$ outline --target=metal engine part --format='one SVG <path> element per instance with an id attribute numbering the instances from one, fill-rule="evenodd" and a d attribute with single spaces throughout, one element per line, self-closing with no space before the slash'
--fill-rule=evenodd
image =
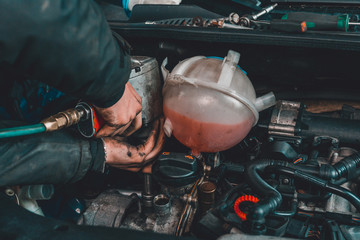
<path id="1" fill-rule="evenodd" d="M 151 208 L 153 205 L 153 201 L 154 197 L 152 191 L 152 178 L 151 174 L 144 174 L 144 188 L 142 194 L 141 193 L 142 198 L 142 202 L 145 208 Z"/>
<path id="2" fill-rule="evenodd" d="M 107 226 L 108 227 L 120 227 L 120 226 L 124 220 L 124 218 L 128 212 L 135 211 L 139 212 L 141 209 L 140 205 L 140 201 L 137 195 L 133 194 L 129 196 L 121 194 L 121 192 L 115 189 L 112 189 L 102 193 L 95 199 L 81 216 L 81 217 L 78 221 L 79 226 L 80 225 Z"/>
<path id="3" fill-rule="evenodd" d="M 215 197 L 216 185 L 213 183 L 209 181 L 204 181 L 200 184 L 199 185 L 198 189 L 199 193 L 199 205 L 201 214 L 203 214 L 213 206 L 215 202 Z"/>
<path id="4" fill-rule="evenodd" d="M 91 202 L 78 223 L 88 225 L 104 226 L 154 232 L 175 235 L 181 235 L 190 231 L 190 227 L 197 209 L 197 189 L 201 181 L 199 177 L 201 172 L 199 169 L 200 165 L 199 160 L 189 155 L 180 154 L 164 153 L 153 167 L 153 175 L 147 174 L 144 175 L 144 188 L 141 194 L 141 201 L 137 194 L 124 195 L 120 190 L 114 189 L 104 192 Z M 159 194 L 155 196 L 152 184 L 153 176 L 160 186 L 161 190 Z M 203 198 L 207 205 L 213 204 L 214 196 Z M 209 195 L 213 195 L 215 190 L 211 190 Z M 176 181 L 170 181 L 175 179 Z"/>
<path id="5" fill-rule="evenodd" d="M 296 121 L 298 117 L 301 104 L 297 102 L 283 101 L 278 101 L 272 113 L 270 125 L 269 123 L 269 135 L 274 135 L 287 136 L 294 137 L 295 135 L 295 131 Z"/>
<path id="6" fill-rule="evenodd" d="M 324 233 L 338 229 L 350 236 L 356 236 L 356 224 L 360 224 L 360 215 L 348 200 L 317 185 L 308 184 L 307 182 L 281 171 L 271 174 L 272 168 L 268 168 L 261 177 L 282 195 L 282 202 L 278 209 L 272 211 L 265 219 L 263 228 L 256 232 L 250 229 L 251 218 L 244 219 L 236 213 L 235 202 L 242 196 L 255 196 L 261 200 L 265 198 L 250 185 L 250 176 L 246 176 L 247 172 L 246 160 L 237 162 L 224 158 L 231 156 L 229 153 L 220 159 L 220 154 L 214 156 L 216 164 L 211 168 L 204 157 L 199 158 L 179 152 L 163 152 L 152 166 L 152 174 L 144 174 L 144 183 L 142 191 L 137 194 L 127 194 L 115 189 L 103 193 L 90 203 L 79 222 L 81 224 L 104 226 L 160 233 L 178 236 L 193 234 L 201 239 L 277 239 L 304 238 L 319 232 Z M 330 128 L 336 123 L 346 120 L 328 115 L 313 115 L 305 110 L 302 103 L 279 101 L 273 110 L 267 131 L 268 135 L 258 139 L 257 150 L 250 144 L 243 144 L 241 149 L 249 152 L 248 158 L 254 162 L 266 158 L 298 166 L 308 171 L 308 177 L 321 178 L 316 181 L 327 181 L 338 184 L 342 181 L 350 180 L 340 186 L 356 194 L 359 187 L 355 178 L 330 179 L 316 171 L 320 171 L 322 165 L 334 165 L 344 158 L 351 156 L 358 151 L 341 142 L 346 138 L 343 130 L 341 137 L 331 134 L 317 134 Z M 326 119 L 324 126 L 307 125 L 311 119 L 319 120 Z M 246 215 L 252 203 L 249 201 L 241 206 Z M 234 169 L 235 164 L 240 166 L 239 170 Z M 352 124 L 348 129 L 355 128 Z M 333 227 L 328 230 L 329 224 Z M 250 235 L 255 233 L 260 236 Z"/>
<path id="7" fill-rule="evenodd" d="M 147 231 L 170 234 L 174 235 L 177 227 L 184 204 L 182 200 L 175 198 L 169 198 L 165 195 L 157 195 L 154 199 L 154 211 L 150 212 L 142 212 L 140 199 L 138 198 L 137 194 L 125 195 L 119 190 L 115 189 L 112 189 L 102 193 L 95 199 L 91 202 L 89 206 L 79 219 L 78 224 L 83 225 L 103 226 L 119 228 L 124 228 L 136 230 Z"/>
<path id="8" fill-rule="evenodd" d="M 171 205 L 170 198 L 167 196 L 163 194 L 158 194 L 160 195 L 155 196 L 153 201 L 155 213 L 159 216 L 165 216 L 170 214 L 171 212 Z"/>
<path id="9" fill-rule="evenodd" d="M 143 124 L 147 125 L 162 114 L 162 109 L 161 88 L 162 88 L 158 64 L 156 59 L 150 57 L 142 56 L 132 56 L 131 59 L 132 65 L 132 69 L 129 81 L 139 95 L 142 99 L 142 112 Z"/>
<path id="10" fill-rule="evenodd" d="M 307 112 L 303 104 L 299 102 L 286 101 L 282 100 L 278 101 L 272 112 L 270 122 L 267 127 L 268 129 L 269 139 L 280 138 L 287 138 L 291 139 L 299 144 L 301 143 L 303 139 L 309 139 L 326 137 L 326 138 L 330 137 L 335 138 L 343 143 L 358 144 L 359 142 L 360 128 L 360 122 L 358 119 L 354 119 L 344 116 L 334 116 L 327 114 L 316 114 Z"/>
<path id="11" fill-rule="evenodd" d="M 331 213 L 348 214 L 352 215 L 357 212 L 354 206 L 351 205 L 349 201 L 337 195 L 333 194 L 325 202 L 319 201 L 321 202 L 311 202 L 313 201 L 308 202 L 300 201 L 298 207 L 299 209 L 307 211 L 329 212 Z M 350 156 L 356 152 L 356 150 L 351 148 L 345 147 L 333 149 L 330 152 L 328 157 L 319 157 L 316 159 L 319 165 L 325 164 L 329 164 L 333 165 L 335 164 L 344 158 Z M 351 181 L 341 184 L 341 187 L 347 189 L 356 194 L 358 193 L 358 184 Z"/>
<path id="12" fill-rule="evenodd" d="M 157 195 L 158 199 L 154 198 L 154 205 L 159 204 L 155 207 L 156 211 L 146 214 L 141 214 L 134 212 L 129 214 L 125 219 L 121 227 L 135 230 L 146 231 L 150 231 L 154 232 L 174 235 L 177 227 L 184 204 L 181 200 L 173 198 L 169 198 L 168 202 L 164 202 L 165 204 L 161 206 L 159 201 L 164 201 L 163 197 L 158 196 Z M 157 199 L 158 203 L 155 203 Z"/>
<path id="13" fill-rule="evenodd" d="M 333 194 L 328 200 L 326 204 L 325 210 L 328 212 L 339 213 L 352 213 L 356 212 L 356 209 L 345 199 L 339 196 Z M 331 164 L 335 164 L 341 160 L 345 157 L 349 156 L 356 152 L 356 150 L 355 149 L 347 148 L 340 148 L 339 150 L 332 153 L 332 157 L 330 159 L 332 160 Z M 357 193 L 357 184 L 351 182 L 347 182 L 341 185 L 341 186 L 352 191 L 353 193 Z"/>

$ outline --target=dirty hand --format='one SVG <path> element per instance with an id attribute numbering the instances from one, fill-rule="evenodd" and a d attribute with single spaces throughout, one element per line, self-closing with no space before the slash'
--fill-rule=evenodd
<path id="1" fill-rule="evenodd" d="M 154 122 L 152 130 L 148 138 L 145 143 L 137 146 L 133 146 L 126 142 L 126 138 L 117 136 L 113 138 L 103 138 L 105 142 L 106 150 L 106 163 L 113 167 L 124 169 L 132 171 L 138 171 L 144 166 L 153 160 L 161 150 L 163 146 L 165 139 L 165 135 L 163 129 L 163 124 L 164 120 L 161 119 Z"/>
<path id="2" fill-rule="evenodd" d="M 105 123 L 101 129 L 97 132 L 96 137 L 103 137 L 119 135 L 128 136 L 134 132 L 141 127 L 142 123 L 142 102 L 141 98 L 137 93 L 130 83 L 127 83 L 122 97 L 119 100 L 119 101 L 112 106 L 108 108 L 103 108 L 95 107 L 96 110 L 101 116 L 104 119 Z"/>

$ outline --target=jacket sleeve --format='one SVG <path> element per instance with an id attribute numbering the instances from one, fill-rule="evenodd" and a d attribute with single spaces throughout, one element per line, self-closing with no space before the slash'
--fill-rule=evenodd
<path id="1" fill-rule="evenodd" d="M 104 155 L 103 145 L 100 139 L 86 140 L 70 129 L 60 131 L 34 135 L 26 137 L 7 139 L 0 141 L 0 187 L 5 186 L 28 184 L 60 184 L 64 183 L 75 182 L 84 177 L 89 170 L 97 171 L 101 171 L 105 160 Z M 0 122 L 0 127 L 8 127 L 11 125 L 4 122 Z"/>
<path id="2" fill-rule="evenodd" d="M 122 95 L 130 73 L 130 58 L 125 49 L 117 44 L 101 11 L 97 4 L 91 0 L 2 0 L 0 4 L 0 49 L 0 64 L 5 63 L 13 68 L 17 72 L 25 75 L 31 79 L 42 81 L 68 94 L 88 101 L 100 107 L 109 107 L 118 101 Z"/>

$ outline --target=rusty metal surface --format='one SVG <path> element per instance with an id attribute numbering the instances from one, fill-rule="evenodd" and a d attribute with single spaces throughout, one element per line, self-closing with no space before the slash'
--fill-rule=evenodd
<path id="1" fill-rule="evenodd" d="M 78 221 L 78 225 L 106 226 L 108 227 L 123 228 L 142 231 L 148 231 L 173 235 L 175 234 L 179 221 L 180 217 L 185 205 L 181 199 L 174 197 L 169 197 L 169 202 L 166 206 L 166 211 L 146 211 L 141 211 L 140 200 L 137 193 L 126 195 L 122 194 L 121 190 L 115 189 L 111 189 L 102 193 L 91 202 Z M 191 222 L 195 213 L 191 212 Z"/>
<path id="2" fill-rule="evenodd" d="M 148 57 L 140 56 L 132 56 L 132 69 L 129 81 L 139 95 L 142 99 L 142 109 L 143 124 L 147 124 L 151 122 L 162 114 L 162 100 L 161 93 L 162 87 L 159 70 L 158 64 L 156 59 Z"/>
<path id="3" fill-rule="evenodd" d="M 181 200 L 174 198 L 170 200 L 171 206 L 169 214 L 161 215 L 154 213 L 140 214 L 135 212 L 128 214 L 120 228 L 124 228 L 143 231 L 150 231 L 154 232 L 174 235 L 180 218 L 181 212 L 184 206 Z"/>
<path id="4" fill-rule="evenodd" d="M 272 114 L 269 126 L 269 134 L 271 135 L 290 136 L 294 136 L 295 132 L 296 121 L 298 116 L 301 105 L 299 102 L 283 101 L 278 101 L 272 113 Z"/>
<path id="5" fill-rule="evenodd" d="M 129 196 L 123 195 L 117 189 L 113 189 L 104 192 L 99 195 L 90 205 L 82 215 L 78 222 L 79 225 L 105 226 L 110 227 L 120 227 L 120 226 L 124 220 L 124 217 L 132 206 L 136 210 L 138 210 L 139 203 L 139 199 L 136 194 Z"/>

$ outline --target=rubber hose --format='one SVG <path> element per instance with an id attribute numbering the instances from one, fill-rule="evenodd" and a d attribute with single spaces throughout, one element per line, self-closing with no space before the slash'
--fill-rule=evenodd
<path id="1" fill-rule="evenodd" d="M 286 162 L 273 160 L 259 160 L 261 161 L 256 161 L 252 163 L 247 167 L 246 172 L 247 178 L 250 185 L 257 193 L 263 197 L 259 202 L 250 209 L 248 216 L 249 221 L 256 224 L 263 224 L 265 221 L 265 217 L 271 212 L 277 209 L 280 205 L 282 201 L 282 197 L 280 193 L 273 187 L 269 185 L 266 181 L 262 179 L 258 172 L 263 172 L 268 166 L 272 166 L 283 163 L 286 167 L 287 163 Z"/>
<path id="2" fill-rule="evenodd" d="M 280 205 L 282 201 L 282 196 L 276 189 L 272 187 L 261 178 L 258 172 L 263 172 L 266 168 L 271 166 L 278 167 L 285 167 L 296 173 L 297 172 L 309 177 L 313 182 L 319 181 L 315 185 L 325 188 L 320 183 L 326 182 L 327 184 L 325 189 L 332 193 L 337 194 L 346 198 L 356 207 L 358 203 L 360 208 L 360 202 L 357 201 L 357 197 L 347 190 L 330 183 L 328 183 L 322 179 L 315 177 L 309 174 L 320 175 L 322 173 L 331 173 L 332 166 L 327 164 L 325 170 L 331 170 L 329 171 L 324 171 L 316 166 L 312 167 L 307 166 L 297 165 L 283 161 L 265 159 L 252 162 L 246 169 L 246 174 L 249 184 L 258 194 L 265 197 L 251 209 L 248 218 L 253 226 L 265 223 L 265 217 L 271 212 L 275 211 Z M 356 154 L 344 159 L 334 166 L 335 172 L 340 172 L 344 175 L 350 176 L 354 176 L 354 167 L 360 166 L 360 155 Z"/>
<path id="3" fill-rule="evenodd" d="M 360 153 L 357 152 L 349 156 L 344 158 L 335 164 L 334 165 L 326 164 L 322 165 L 320 168 L 320 177 L 327 179 L 338 179 L 345 178 L 345 180 L 341 180 L 340 182 L 344 181 L 348 181 L 353 179 L 359 176 L 359 171 L 356 170 L 360 167 Z"/>
<path id="4" fill-rule="evenodd" d="M 296 214 L 297 210 L 298 203 L 297 199 L 296 201 L 293 200 L 291 204 L 291 210 L 289 211 L 276 211 L 273 213 L 275 216 L 290 217 L 294 216 Z"/>
<path id="5" fill-rule="evenodd" d="M 343 178 L 340 179 L 334 182 L 332 182 L 336 185 L 341 185 L 353 179 L 348 179 L 343 177 Z M 359 168 L 357 169 L 356 170 L 356 176 L 360 176 L 360 168 Z"/>
<path id="6" fill-rule="evenodd" d="M 332 194 L 328 192 L 322 195 L 315 195 L 304 193 L 305 194 L 299 193 L 298 194 L 298 200 L 307 201 L 323 201 L 328 200 L 331 196 Z M 281 193 L 283 197 L 292 198 L 293 196 L 292 194 L 282 193 L 281 191 Z"/>
<path id="7" fill-rule="evenodd" d="M 250 185 L 258 194 L 264 197 L 260 202 L 253 207 L 250 211 L 249 217 L 250 221 L 254 221 L 260 223 L 265 221 L 265 217 L 271 212 L 275 211 L 280 205 L 282 201 L 282 197 L 280 193 L 276 189 L 272 187 L 261 178 L 258 172 L 263 172 L 267 167 L 272 166 L 282 166 L 289 167 L 293 169 L 299 169 L 312 174 L 319 173 L 319 168 L 292 164 L 285 161 L 274 160 L 270 159 L 265 159 L 259 160 L 253 162 L 247 167 L 246 172 L 247 178 Z"/>
<path id="8" fill-rule="evenodd" d="M 315 185 L 327 191 L 342 197 L 349 201 L 360 213 L 360 200 L 358 197 L 348 190 L 344 188 L 317 177 L 315 177 L 306 173 L 283 166 L 279 166 L 279 167 L 273 169 L 277 172 L 280 173 L 300 179 Z"/>
<path id="9" fill-rule="evenodd" d="M 232 206 L 238 196 L 236 193 L 240 192 L 247 188 L 249 186 L 246 184 L 239 184 L 231 189 L 221 198 L 216 207 L 214 207 L 218 212 L 220 217 L 225 221 L 231 223 L 232 221 L 228 219 L 229 211 L 229 205 Z M 238 224 L 236 221 L 235 224 Z"/>
<path id="10" fill-rule="evenodd" d="M 38 124 L 30 125 L 26 126 L 22 126 L 10 128 L 0 129 L 0 139 L 22 136 L 35 134 L 37 133 L 41 133 L 46 131 L 44 124 L 40 123 Z"/>
<path id="11" fill-rule="evenodd" d="M 330 198 L 332 194 L 328 192 L 325 193 L 321 195 L 314 195 L 306 193 L 297 193 L 298 199 L 298 200 L 311 201 L 309 200 L 316 201 L 324 201 Z M 301 166 L 290 164 L 289 163 L 289 168 L 300 170 L 303 172 L 309 173 L 310 174 L 316 172 L 318 176 L 319 174 L 319 170 L 316 166 L 316 168 L 305 166 Z M 294 194 L 290 194 L 286 193 L 280 191 L 281 195 L 284 197 L 288 198 L 292 198 Z M 268 172 L 274 172 L 274 168 L 276 168 L 276 166 L 271 166 L 273 167 L 267 167 L 265 171 Z M 301 168 L 304 167 L 306 168 Z M 317 168 L 317 172 L 316 170 Z"/>
<path id="12" fill-rule="evenodd" d="M 231 189 L 221 198 L 219 202 L 227 202 L 229 198 L 230 197 L 235 193 L 241 191 L 247 187 L 249 186 L 246 184 L 240 184 L 236 186 Z"/>

